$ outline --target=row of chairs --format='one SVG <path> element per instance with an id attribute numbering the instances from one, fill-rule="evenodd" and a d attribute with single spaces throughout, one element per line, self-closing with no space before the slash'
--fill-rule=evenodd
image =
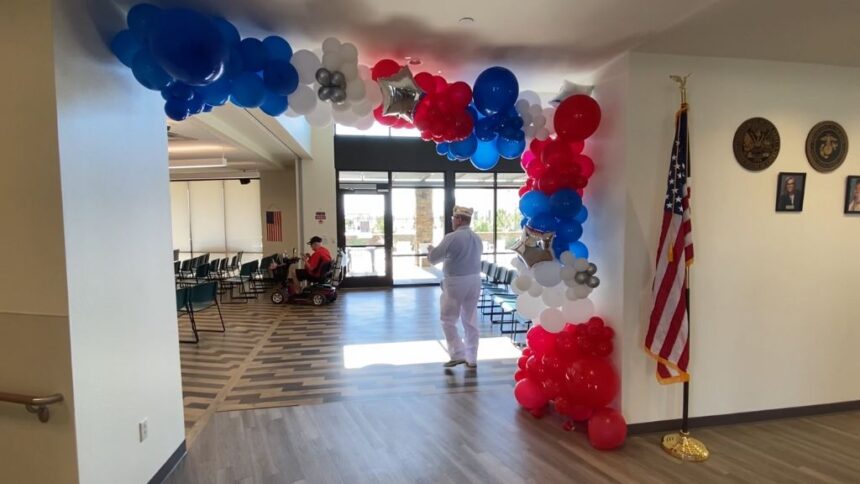
<path id="1" fill-rule="evenodd" d="M 218 299 L 218 281 L 210 281 L 189 286 L 185 286 L 176 288 L 176 297 L 177 313 L 179 320 L 183 315 L 187 315 L 190 321 L 193 337 L 191 340 L 184 340 L 180 339 L 180 343 L 185 343 L 196 344 L 200 341 L 199 332 L 214 332 L 225 333 L 226 329 L 222 313 Z M 221 325 L 221 329 L 202 329 L 197 327 L 195 315 L 214 306 L 217 308 Z"/>
<path id="2" fill-rule="evenodd" d="M 481 295 L 478 307 L 483 317 L 488 315 L 491 325 L 499 325 L 501 334 L 507 334 L 516 342 L 518 335 L 526 333 L 533 323 L 530 319 L 522 317 L 516 310 L 517 294 L 513 292 L 511 285 L 517 274 L 517 271 L 483 260 L 481 268 L 483 278 Z"/>

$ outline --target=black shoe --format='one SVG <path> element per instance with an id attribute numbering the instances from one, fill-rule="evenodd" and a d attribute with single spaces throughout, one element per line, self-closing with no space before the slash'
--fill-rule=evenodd
<path id="1" fill-rule="evenodd" d="M 442 365 L 446 368 L 451 368 L 465 363 L 467 362 L 463 359 L 452 359 Z"/>
<path id="2" fill-rule="evenodd" d="M 469 369 L 477 369 L 477 363 L 472 363 L 466 362 L 466 367 Z"/>

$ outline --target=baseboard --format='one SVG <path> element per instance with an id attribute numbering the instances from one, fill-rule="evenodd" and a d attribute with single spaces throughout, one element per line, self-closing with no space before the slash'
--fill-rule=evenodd
<path id="1" fill-rule="evenodd" d="M 179 446 L 149 481 L 149 484 L 162 484 L 170 474 L 186 454 L 187 452 L 186 442 L 184 439 Z"/>
<path id="2" fill-rule="evenodd" d="M 689 428 L 736 424 L 784 418 L 802 417 L 821 414 L 847 411 L 860 410 L 860 400 L 850 401 L 806 406 L 747 412 L 689 418 Z M 668 420 L 633 424 L 628 426 L 628 434 L 636 434 L 680 430 L 681 419 Z"/>

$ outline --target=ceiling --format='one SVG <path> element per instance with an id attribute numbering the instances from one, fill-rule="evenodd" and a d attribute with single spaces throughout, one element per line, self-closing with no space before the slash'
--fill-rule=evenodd
<path id="1" fill-rule="evenodd" d="M 406 56 L 422 59 L 412 70 L 441 71 L 447 78 L 471 81 L 480 70 L 493 63 L 510 67 L 518 74 L 522 88 L 554 93 L 564 79 L 587 83 L 591 73 L 615 57 L 629 50 L 696 55 L 720 56 L 860 66 L 860 51 L 854 47 L 860 40 L 860 2 L 849 0 L 444 0 L 425 1 L 381 0 L 168 0 L 159 4 L 190 6 L 230 18 L 245 36 L 283 35 L 297 48 L 318 49 L 323 39 L 331 35 L 356 44 L 365 64 L 389 56 L 405 63 Z M 472 17 L 475 22 L 459 22 L 462 17 Z"/>

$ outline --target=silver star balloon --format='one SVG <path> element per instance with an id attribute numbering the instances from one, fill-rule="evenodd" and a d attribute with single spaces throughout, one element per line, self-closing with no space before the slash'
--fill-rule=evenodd
<path id="1" fill-rule="evenodd" d="M 389 77 L 379 78 L 377 82 L 381 90 L 383 101 L 383 108 L 382 113 L 386 116 L 396 116 L 407 121 L 412 122 L 415 108 L 424 92 L 415 82 L 410 70 L 404 66 L 395 74 Z"/>
<path id="2" fill-rule="evenodd" d="M 543 232 L 537 231 L 528 227 L 524 227 L 520 239 L 510 248 L 518 253 L 520 258 L 525 262 L 528 267 L 532 267 L 539 262 L 546 261 L 552 261 L 554 257 L 551 249 L 553 240 L 555 236 L 555 232 Z"/>

